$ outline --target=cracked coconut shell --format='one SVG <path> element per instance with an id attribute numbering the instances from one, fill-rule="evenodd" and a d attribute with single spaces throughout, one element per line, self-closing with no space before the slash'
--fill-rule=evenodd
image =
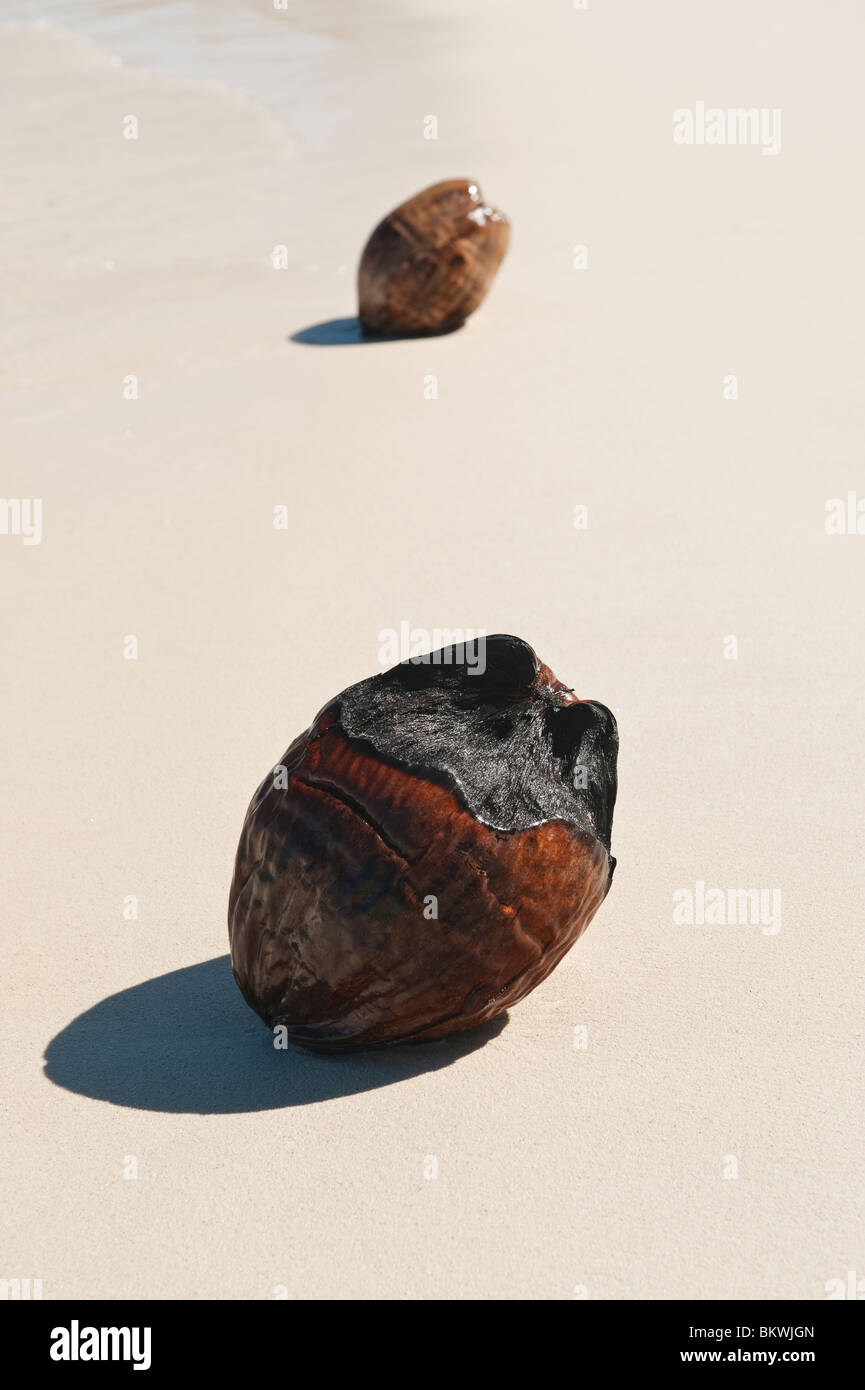
<path id="1" fill-rule="evenodd" d="M 495 636 L 407 661 L 347 689 L 320 712 L 310 729 L 297 738 L 254 795 L 241 834 L 229 904 L 230 959 L 245 1001 L 273 1028 L 282 1025 L 291 1041 L 309 1048 L 336 1050 L 445 1037 L 490 1019 L 522 998 L 550 973 L 583 931 L 609 890 L 615 862 L 610 853 L 618 740 L 615 719 L 603 705 L 576 698 L 518 637 Z"/>

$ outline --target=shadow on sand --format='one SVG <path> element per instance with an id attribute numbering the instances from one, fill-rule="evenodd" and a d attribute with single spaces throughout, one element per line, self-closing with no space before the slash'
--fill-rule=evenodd
<path id="1" fill-rule="evenodd" d="M 372 345 L 388 342 L 401 341 L 426 336 L 445 336 L 449 334 L 418 334 L 414 333 L 370 335 L 365 335 L 356 316 L 326 320 L 290 334 L 289 341 L 300 344 L 316 346 Z M 447 332 L 460 331 L 452 329 Z"/>
<path id="2" fill-rule="evenodd" d="M 209 1114 L 243 1113 L 310 1104 L 369 1091 L 450 1065 L 496 1036 L 507 1025 L 506 1013 L 472 1031 L 439 1042 L 399 1046 L 350 1055 L 318 1055 L 294 1049 L 275 1050 L 271 1034 L 246 1006 L 234 982 L 228 955 L 168 973 L 114 994 L 77 1017 L 52 1040 L 45 1053 L 45 1072 L 51 1081 L 71 1091 L 123 1106 L 163 1112 Z"/>

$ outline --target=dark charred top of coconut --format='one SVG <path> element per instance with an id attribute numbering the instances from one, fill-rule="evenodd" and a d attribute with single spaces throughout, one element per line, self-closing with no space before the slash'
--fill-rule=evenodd
<path id="1" fill-rule="evenodd" d="M 413 658 L 347 689 L 330 704 L 329 709 L 349 737 L 367 744 L 383 759 L 454 787 L 475 819 L 501 831 L 519 831 L 551 819 L 561 819 L 598 838 L 609 851 L 616 790 L 617 728 L 612 712 L 598 702 L 582 701 L 556 679 L 525 641 L 509 635 L 496 635 Z"/>

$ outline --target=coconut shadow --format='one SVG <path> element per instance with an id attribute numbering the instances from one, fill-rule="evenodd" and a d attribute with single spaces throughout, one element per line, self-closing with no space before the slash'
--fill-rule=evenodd
<path id="1" fill-rule="evenodd" d="M 111 995 L 77 1017 L 52 1039 L 45 1053 L 45 1075 L 55 1084 L 73 1092 L 121 1106 L 168 1113 L 235 1114 L 314 1104 L 378 1089 L 452 1064 L 498 1035 L 507 1024 L 506 1014 L 463 1034 L 437 1042 L 392 1047 L 351 1054 L 314 1054 L 291 1047 L 280 1051 L 273 1046 L 273 1036 L 245 1004 L 235 984 L 227 954 L 159 976 Z"/>
<path id="2" fill-rule="evenodd" d="M 373 345 L 386 342 L 401 341 L 426 337 L 442 337 L 458 331 L 463 325 L 437 333 L 415 333 L 369 334 L 365 333 L 357 316 L 329 319 L 290 334 L 288 341 L 305 345 L 320 346 Z"/>

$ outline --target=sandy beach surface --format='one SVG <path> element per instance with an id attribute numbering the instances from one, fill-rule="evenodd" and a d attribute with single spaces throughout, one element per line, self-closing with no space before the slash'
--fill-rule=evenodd
<path id="1" fill-rule="evenodd" d="M 865 535 L 827 532 L 827 501 L 865 495 L 863 460 L 863 15 L 855 3 L 603 4 L 369 4 L 221 4 L 114 8 L 42 5 L 51 24 L 0 29 L 2 471 L 3 723 L 2 1279 L 40 1279 L 44 1298 L 819 1298 L 865 1264 L 863 1239 L 861 623 Z M 613 889 L 584 939 L 498 1032 L 349 1060 L 279 1052 L 232 982 L 224 917 L 237 837 L 253 788 L 329 697 L 380 668 L 381 633 L 404 624 L 523 635 L 562 679 L 616 712 L 621 738 Z M 367 232 L 389 208 L 438 178 L 467 174 L 513 219 L 512 246 L 488 300 L 463 331 L 444 338 L 373 344 L 357 341 L 353 273 Z M 780 146 L 675 144 L 673 112 L 700 104 L 781 111 Z M 762 892 L 773 911 L 758 922 L 689 924 L 675 906 L 712 889 Z"/>

